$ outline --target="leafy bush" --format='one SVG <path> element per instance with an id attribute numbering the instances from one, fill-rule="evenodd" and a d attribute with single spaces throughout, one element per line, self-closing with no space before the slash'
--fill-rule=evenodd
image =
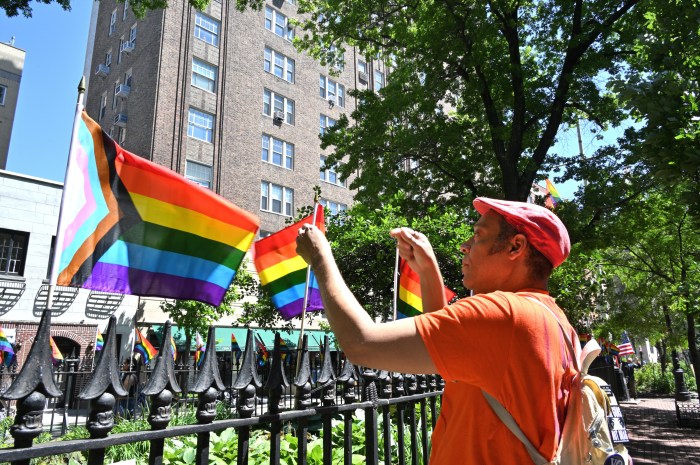
<path id="1" fill-rule="evenodd" d="M 671 365 L 662 376 L 660 363 L 648 363 L 635 371 L 635 378 L 637 385 L 637 391 L 642 394 L 665 395 L 672 395 L 675 391 L 675 384 L 673 370 Z M 692 391 L 697 391 L 696 381 L 689 368 L 685 362 L 681 362 L 681 367 L 684 371 L 684 377 L 687 388 Z"/>

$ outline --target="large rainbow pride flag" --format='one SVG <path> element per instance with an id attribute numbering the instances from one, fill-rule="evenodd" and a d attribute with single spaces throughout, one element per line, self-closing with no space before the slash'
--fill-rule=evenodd
<path id="1" fill-rule="evenodd" d="M 272 300 L 275 306 L 281 313 L 284 319 L 288 320 L 303 313 L 303 304 L 307 283 L 307 263 L 296 253 L 296 240 L 299 228 L 304 224 L 313 223 L 313 214 L 271 235 L 257 241 L 253 244 L 254 264 L 258 272 L 262 287 L 272 296 Z M 319 288 L 314 274 L 310 271 L 308 286 L 309 290 L 306 311 L 314 311 L 323 309 Z M 316 205 L 316 224 L 325 234 L 325 223 L 322 205 Z"/>
<path id="2" fill-rule="evenodd" d="M 419 275 L 413 270 L 403 258 L 399 258 L 399 276 L 398 295 L 396 300 L 397 312 L 397 319 L 412 317 L 423 313 L 422 293 L 421 292 Z M 456 295 L 451 289 L 444 286 L 444 292 L 447 302 L 451 301 Z"/>
<path id="3" fill-rule="evenodd" d="M 545 205 L 549 208 L 554 208 L 557 204 L 561 202 L 561 197 L 558 191 L 550 180 L 546 178 L 546 188 L 547 196 L 545 201 Z"/>
<path id="4" fill-rule="evenodd" d="M 126 294 L 196 300 L 219 306 L 259 227 L 259 219 L 210 191 L 165 168 L 122 149 L 84 111 L 76 120 L 59 221 L 57 256 L 53 269 L 58 271 L 56 284 Z"/>

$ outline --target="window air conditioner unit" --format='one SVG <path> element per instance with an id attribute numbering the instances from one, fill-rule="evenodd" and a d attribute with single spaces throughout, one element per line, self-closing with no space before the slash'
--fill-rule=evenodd
<path id="1" fill-rule="evenodd" d="M 107 76 L 109 74 L 110 70 L 109 66 L 105 64 L 98 64 L 95 70 L 95 75 L 103 78 Z"/>
<path id="2" fill-rule="evenodd" d="M 123 113 L 119 113 L 115 115 L 114 120 L 114 125 L 118 126 L 123 128 L 126 127 L 128 119 L 127 115 Z"/>
<path id="3" fill-rule="evenodd" d="M 333 98 L 329 98 L 328 101 L 329 107 L 332 108 L 336 103 L 335 99 Z"/>
<path id="4" fill-rule="evenodd" d="M 129 96 L 130 92 L 130 86 L 129 86 L 125 84 L 120 84 L 117 88 L 116 93 L 116 97 L 122 99 L 126 100 Z"/>
<path id="5" fill-rule="evenodd" d="M 368 73 L 360 71 L 359 73 L 358 71 L 358 78 L 361 82 L 368 83 L 369 81 Z"/>
<path id="6" fill-rule="evenodd" d="M 273 120 L 277 122 L 283 122 L 285 118 L 284 117 L 284 112 L 280 111 L 275 111 L 273 114 Z"/>
<path id="7" fill-rule="evenodd" d="M 133 43 L 129 41 L 130 42 L 124 42 L 121 47 L 121 51 L 125 53 L 129 54 L 134 51 L 134 47 Z"/>

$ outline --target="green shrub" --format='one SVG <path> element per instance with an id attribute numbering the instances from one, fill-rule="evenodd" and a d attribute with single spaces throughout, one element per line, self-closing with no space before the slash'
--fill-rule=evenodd
<path id="1" fill-rule="evenodd" d="M 642 394 L 665 395 L 672 395 L 675 391 L 675 384 L 672 366 L 670 364 L 665 373 L 662 375 L 659 363 L 648 363 L 635 371 L 635 378 L 637 385 L 637 391 Z M 697 391 L 696 381 L 691 371 L 685 362 L 681 362 L 681 367 L 684 371 L 684 377 L 687 388 L 692 391 Z"/>

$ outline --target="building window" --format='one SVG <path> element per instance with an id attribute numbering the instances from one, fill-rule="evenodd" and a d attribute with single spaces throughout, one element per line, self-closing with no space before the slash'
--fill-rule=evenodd
<path id="1" fill-rule="evenodd" d="M 119 90 L 119 87 L 120 83 L 118 79 L 115 83 L 114 88 L 112 105 L 112 109 L 116 109 L 117 105 L 117 94 Z"/>
<path id="2" fill-rule="evenodd" d="M 292 100 L 273 92 L 268 89 L 264 89 L 263 104 L 263 113 L 268 116 L 274 117 L 276 113 L 281 113 L 285 122 L 290 125 L 294 125 L 295 117 L 295 102 Z"/>
<path id="3" fill-rule="evenodd" d="M 124 79 L 124 84 L 130 88 L 131 88 L 132 82 L 132 70 L 127 70 L 129 71 L 125 72 Z"/>
<path id="4" fill-rule="evenodd" d="M 4 106 L 7 93 L 7 87 L 3 85 L 0 85 L 0 106 Z"/>
<path id="5" fill-rule="evenodd" d="M 29 237 L 29 233 L 4 229 L 0 229 L 0 275 L 9 275 L 24 276 L 24 270 L 27 254 L 27 246 Z"/>
<path id="6" fill-rule="evenodd" d="M 123 52 L 125 41 L 124 37 L 121 37 L 120 40 L 119 47 L 118 62 L 116 63 L 120 64 L 122 60 Z"/>
<path id="7" fill-rule="evenodd" d="M 112 51 L 111 49 L 106 53 L 105 58 L 105 65 L 108 67 L 110 67 L 112 63 Z"/>
<path id="8" fill-rule="evenodd" d="M 196 12 L 195 23 L 194 36 L 199 39 L 214 46 L 218 47 L 219 43 L 219 34 L 220 22 L 199 12 Z"/>
<path id="9" fill-rule="evenodd" d="M 107 96 L 108 95 L 104 94 L 101 96 L 100 103 L 100 107 L 98 115 L 98 121 L 100 121 L 104 118 L 106 110 L 107 104 Z"/>
<path id="10" fill-rule="evenodd" d="M 374 90 L 377 91 L 384 87 L 384 75 L 382 72 L 378 71 L 374 71 Z"/>
<path id="11" fill-rule="evenodd" d="M 341 180 L 337 172 L 337 166 L 326 167 L 326 156 L 320 155 L 320 179 L 323 181 L 342 187 L 346 187 L 347 185 L 346 181 L 341 181 Z"/>
<path id="12" fill-rule="evenodd" d="M 123 9 L 123 21 L 126 20 L 127 14 L 129 7 L 129 0 L 124 0 Z"/>
<path id="13" fill-rule="evenodd" d="M 323 199 L 320 199 L 319 202 L 323 207 L 328 209 L 332 215 L 336 215 L 340 212 L 347 210 L 347 204 L 339 203 Z"/>
<path id="14" fill-rule="evenodd" d="M 265 28 L 273 32 L 277 35 L 291 41 L 294 37 L 294 29 L 286 16 L 274 9 L 266 5 L 265 14 Z"/>
<path id="15" fill-rule="evenodd" d="M 261 157 L 262 161 L 266 162 L 289 169 L 293 169 L 294 163 L 294 145 L 285 141 L 263 134 L 262 139 L 262 153 Z"/>
<path id="16" fill-rule="evenodd" d="M 363 60 L 358 60 L 358 72 L 367 73 L 367 66 L 366 62 L 362 61 Z"/>
<path id="17" fill-rule="evenodd" d="M 319 84 L 319 93 L 321 97 L 341 107 L 344 107 L 345 99 L 344 100 L 345 90 L 345 86 L 323 75 L 320 75 Z"/>
<path id="18" fill-rule="evenodd" d="M 291 83 L 294 83 L 295 68 L 295 64 L 294 60 L 266 46 L 264 53 L 264 69 L 266 72 L 274 74 L 274 75 Z"/>
<path id="19" fill-rule="evenodd" d="M 321 114 L 320 117 L 320 135 L 324 135 L 327 129 L 335 125 L 336 122 L 337 121 L 325 115 Z"/>
<path id="20" fill-rule="evenodd" d="M 108 35 L 111 36 L 115 29 L 116 23 L 117 12 L 116 7 L 112 12 L 110 18 L 110 22 Z"/>
<path id="21" fill-rule="evenodd" d="M 195 139 L 211 143 L 213 138 L 214 116 L 210 114 L 191 108 L 190 107 L 188 118 L 188 136 Z"/>
<path id="22" fill-rule="evenodd" d="M 185 177 L 190 180 L 210 190 L 212 181 L 212 168 L 211 166 L 189 160 L 186 160 Z"/>
<path id="23" fill-rule="evenodd" d="M 136 45 L 137 27 L 137 24 L 133 24 L 130 30 L 129 41 L 132 47 L 135 47 Z"/>
<path id="24" fill-rule="evenodd" d="M 122 127 L 118 127 L 118 144 L 123 146 L 123 145 L 125 142 L 126 132 L 126 128 Z"/>
<path id="25" fill-rule="evenodd" d="M 293 197 L 294 193 L 293 189 L 265 181 L 261 181 L 261 210 L 285 215 L 286 216 L 292 216 L 293 208 Z"/>
<path id="26" fill-rule="evenodd" d="M 214 93 L 216 88 L 217 68 L 216 66 L 209 64 L 196 58 L 193 58 L 192 67 L 192 75 L 191 84 L 196 87 Z"/>

